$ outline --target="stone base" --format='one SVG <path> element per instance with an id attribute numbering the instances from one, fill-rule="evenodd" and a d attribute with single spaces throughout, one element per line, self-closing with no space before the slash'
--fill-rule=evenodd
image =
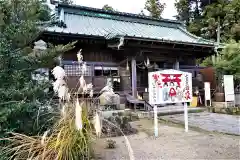
<path id="1" fill-rule="evenodd" d="M 169 107 L 164 107 L 158 108 L 158 116 L 171 115 L 179 114 L 183 114 L 184 112 L 184 107 L 182 106 L 167 106 Z M 154 114 L 154 112 L 153 111 L 147 112 L 142 112 L 140 111 L 138 112 L 139 118 L 153 118 Z M 194 107 L 196 108 L 188 108 L 188 113 L 195 113 L 202 112 L 206 110 L 206 108 Z"/>
<path id="2" fill-rule="evenodd" d="M 210 113 L 211 112 L 218 113 L 231 114 L 235 114 L 239 115 L 240 113 L 240 107 L 236 107 L 234 106 L 234 102 L 212 102 L 212 107 L 209 108 Z"/>
<path id="3" fill-rule="evenodd" d="M 225 100 L 224 93 L 218 92 L 216 94 L 215 92 L 215 97 L 214 97 L 216 102 L 224 102 Z"/>
<path id="4" fill-rule="evenodd" d="M 212 106 L 215 108 L 221 108 L 234 107 L 234 102 L 212 102 Z"/>

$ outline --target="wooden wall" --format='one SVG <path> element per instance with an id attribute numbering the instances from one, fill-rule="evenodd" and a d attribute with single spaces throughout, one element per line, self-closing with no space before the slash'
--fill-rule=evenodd
<path id="1" fill-rule="evenodd" d="M 131 56 L 137 56 L 137 63 L 143 62 L 147 56 L 150 60 L 151 64 L 153 64 L 153 62 L 157 62 L 173 64 L 177 61 L 175 60 L 179 58 L 180 64 L 189 65 L 195 65 L 195 57 L 187 56 L 182 56 L 177 54 L 171 54 L 169 55 L 165 53 L 162 55 L 160 50 L 159 53 L 155 53 L 149 52 L 142 55 L 138 52 L 133 50 L 116 50 L 108 49 L 105 47 L 79 47 L 79 46 L 74 49 L 65 53 L 63 56 L 63 60 L 70 61 L 77 61 L 77 55 L 76 55 L 80 48 L 82 48 L 82 52 L 84 61 L 99 62 L 116 62 L 117 64 L 129 58 L 129 73 L 126 72 L 126 61 L 122 64 L 120 64 L 116 67 L 119 67 L 119 75 L 121 80 L 120 89 L 123 91 L 127 90 L 131 90 Z M 107 77 L 103 76 L 85 77 L 87 82 L 88 83 L 93 83 L 95 92 L 99 91 L 105 86 L 107 81 Z M 137 68 L 137 87 L 139 88 L 143 87 L 142 89 L 144 92 L 144 87 L 148 87 L 147 86 L 148 77 L 147 79 L 148 70 L 144 70 Z M 70 76 L 68 82 L 69 88 L 74 88 L 79 87 L 75 84 L 77 84 L 80 77 L 76 76 Z"/>
<path id="2" fill-rule="evenodd" d="M 125 57 L 120 55 L 122 55 L 121 52 L 123 51 L 118 51 L 109 49 L 93 48 L 91 49 L 87 48 L 83 48 L 82 50 L 82 54 L 85 61 L 100 62 L 119 62 L 123 60 L 124 58 Z M 76 47 L 76 48 L 72 50 L 67 52 L 62 56 L 64 60 L 75 61 L 77 61 L 77 57 L 76 55 L 80 48 L 78 47 Z"/>

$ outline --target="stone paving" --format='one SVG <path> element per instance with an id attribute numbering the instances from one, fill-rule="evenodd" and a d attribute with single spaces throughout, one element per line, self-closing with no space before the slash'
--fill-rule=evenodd
<path id="1" fill-rule="evenodd" d="M 205 130 L 210 131 L 214 131 L 222 133 L 232 134 L 236 135 L 240 135 L 240 116 L 232 115 L 221 114 L 205 112 L 200 112 L 202 113 L 189 113 L 188 116 L 189 122 L 189 126 L 198 127 Z M 161 119 L 175 122 L 180 123 L 184 123 L 184 115 L 182 114 L 179 114 L 175 115 L 160 116 Z"/>

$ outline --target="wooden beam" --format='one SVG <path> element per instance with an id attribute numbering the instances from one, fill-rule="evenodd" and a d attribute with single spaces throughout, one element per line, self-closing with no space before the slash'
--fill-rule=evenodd
<path id="1" fill-rule="evenodd" d="M 103 66 L 115 67 L 119 66 L 118 63 L 112 62 L 99 62 L 85 61 L 87 65 Z M 62 64 L 67 65 L 76 65 L 79 63 L 76 61 L 62 61 Z"/>
<path id="2" fill-rule="evenodd" d="M 128 59 L 127 58 L 123 60 L 118 63 L 120 65 L 124 63 L 127 63 Z"/>
<path id="3" fill-rule="evenodd" d="M 212 44 L 202 44 L 196 43 L 186 42 L 170 41 L 171 40 L 167 41 L 166 41 L 162 39 L 163 40 L 151 39 L 142 38 L 138 37 L 139 38 L 135 37 L 129 37 L 125 36 L 125 39 L 131 41 L 135 41 L 148 42 L 152 43 L 152 42 L 160 44 L 163 43 L 161 44 L 165 43 L 163 44 L 168 44 L 173 45 L 171 44 L 184 45 L 192 46 L 207 47 L 212 48 L 215 46 Z"/>
<path id="4" fill-rule="evenodd" d="M 186 47 L 188 46 L 184 47 L 176 47 L 176 44 L 173 49 L 173 44 L 170 48 L 170 46 L 162 45 L 152 45 L 148 44 L 150 45 L 142 44 L 130 43 L 129 42 L 128 47 L 140 48 L 145 49 L 157 49 L 161 50 L 159 49 L 163 50 L 162 49 L 170 51 L 181 51 L 196 52 L 208 52 L 209 50 L 209 48 L 203 49 L 198 47 L 198 50 L 196 46 L 194 50 L 193 50 L 192 46 L 191 48 Z"/>
<path id="5" fill-rule="evenodd" d="M 158 57 L 159 56 L 164 56 L 162 55 L 169 57 L 179 57 L 188 56 L 201 57 L 205 57 L 209 55 L 210 55 L 212 54 L 208 52 L 210 51 L 194 51 L 186 50 L 188 51 L 178 50 L 161 49 L 149 48 L 143 48 L 139 47 L 137 48 L 138 50 L 136 51 L 141 52 L 145 52 L 145 55 L 150 55 Z M 129 48 L 130 50 L 130 47 Z"/>

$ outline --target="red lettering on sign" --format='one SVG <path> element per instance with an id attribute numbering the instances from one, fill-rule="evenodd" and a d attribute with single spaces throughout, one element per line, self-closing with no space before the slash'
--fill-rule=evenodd
<path id="1" fill-rule="evenodd" d="M 174 83 L 175 81 L 180 88 L 181 79 L 179 78 L 183 75 L 181 74 L 174 74 Z"/>
<path id="2" fill-rule="evenodd" d="M 176 85 L 180 87 L 181 79 L 179 78 L 183 75 L 181 74 L 161 74 L 161 76 L 165 77 L 162 79 L 163 83 L 170 83 L 168 82 L 172 83 L 170 82 L 176 83 L 178 84 Z M 173 78 L 169 78 L 172 76 L 173 76 Z"/>
<path id="3" fill-rule="evenodd" d="M 190 97 L 190 93 L 188 89 L 185 95 L 186 100 L 192 99 Z"/>
<path id="4" fill-rule="evenodd" d="M 155 74 L 152 75 L 152 76 L 155 81 L 158 81 L 159 77 L 159 75 Z"/>
<path id="5" fill-rule="evenodd" d="M 161 83 L 159 80 L 159 75 L 155 74 L 152 75 L 152 76 L 155 81 L 160 88 L 162 88 Z"/>
<path id="6" fill-rule="evenodd" d="M 160 75 L 164 77 L 162 80 L 163 83 L 167 83 L 172 81 L 170 79 L 170 74 L 162 74 Z"/>

